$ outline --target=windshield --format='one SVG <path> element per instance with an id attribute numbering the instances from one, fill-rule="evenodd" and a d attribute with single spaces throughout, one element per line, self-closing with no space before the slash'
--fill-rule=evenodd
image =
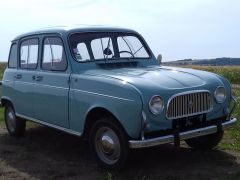
<path id="1" fill-rule="evenodd" d="M 143 58 L 145 59 L 150 57 L 144 44 L 141 39 L 137 38 L 139 37 L 134 34 L 130 33 L 119 33 L 114 32 L 110 33 L 80 33 L 74 34 L 70 36 L 70 41 L 71 49 L 73 53 L 76 60 L 80 62 L 89 61 L 100 60 L 104 60 L 115 59 L 113 60 L 122 59 L 139 59 Z"/>

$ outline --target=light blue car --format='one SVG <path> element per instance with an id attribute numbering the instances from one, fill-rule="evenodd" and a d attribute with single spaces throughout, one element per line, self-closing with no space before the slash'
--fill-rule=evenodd
<path id="1" fill-rule="evenodd" d="M 68 27 L 50 28 L 24 34 L 17 37 L 12 41 L 7 69 L 5 71 L 2 84 L 3 91 L 1 102 L 5 109 L 5 116 L 6 126 L 10 135 L 17 137 L 24 135 L 27 120 L 51 127 L 89 140 L 90 148 L 98 163 L 106 169 L 120 168 L 125 164 L 130 149 L 150 147 L 173 142 L 178 147 L 181 140 L 185 140 L 190 147 L 203 150 L 214 148 L 221 140 L 225 129 L 232 126 L 237 120 L 231 117 L 236 102 L 231 92 L 231 87 L 228 81 L 222 77 L 212 73 L 191 69 L 168 67 L 164 67 L 160 65 L 161 58 L 156 59 L 151 50 L 141 35 L 130 29 L 102 27 L 92 27 Z"/>

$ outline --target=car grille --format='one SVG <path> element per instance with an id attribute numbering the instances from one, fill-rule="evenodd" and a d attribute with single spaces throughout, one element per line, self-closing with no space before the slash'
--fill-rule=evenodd
<path id="1" fill-rule="evenodd" d="M 173 96 L 170 100 L 168 104 L 167 110 L 167 114 L 166 115 L 168 119 L 176 119 L 185 117 L 192 116 L 209 112 L 212 110 L 212 99 L 211 95 L 208 91 L 204 91 L 198 92 L 194 91 L 196 92 L 189 92 L 183 93 Z"/>

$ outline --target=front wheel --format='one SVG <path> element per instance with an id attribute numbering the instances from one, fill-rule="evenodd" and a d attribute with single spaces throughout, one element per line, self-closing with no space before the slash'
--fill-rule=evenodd
<path id="1" fill-rule="evenodd" d="M 104 168 L 109 170 L 122 168 L 125 163 L 127 159 L 128 153 L 128 144 L 127 139 L 125 133 L 120 126 L 113 118 L 103 118 L 94 123 L 93 127 L 91 129 L 89 138 L 90 146 L 92 152 L 100 166 Z"/>
<path id="2" fill-rule="evenodd" d="M 16 116 L 15 111 L 12 105 L 10 104 L 6 104 L 5 109 L 5 121 L 6 127 L 8 131 L 8 133 L 12 136 L 16 137 L 20 137 L 24 135 L 26 126 L 26 121 L 17 117 Z"/>
<path id="3" fill-rule="evenodd" d="M 214 148 L 218 145 L 221 140 L 223 136 L 223 132 L 219 132 L 212 134 L 203 136 L 190 139 L 185 140 L 186 143 L 191 147 L 195 149 L 204 150 L 210 150 Z"/>

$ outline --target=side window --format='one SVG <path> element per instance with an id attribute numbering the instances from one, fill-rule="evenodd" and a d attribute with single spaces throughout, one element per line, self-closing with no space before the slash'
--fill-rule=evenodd
<path id="1" fill-rule="evenodd" d="M 17 45 L 16 44 L 12 44 L 10 51 L 9 58 L 8 67 L 11 68 L 16 68 L 17 66 Z"/>
<path id="2" fill-rule="evenodd" d="M 28 45 L 28 41 L 26 41 L 21 44 L 20 55 L 20 67 L 23 68 L 27 68 L 28 54 L 28 48 L 29 50 Z"/>
<path id="3" fill-rule="evenodd" d="M 44 39 L 43 56 L 42 65 L 42 69 L 47 70 L 51 70 L 64 71 L 67 67 L 67 63 L 66 56 L 64 51 L 63 44 L 61 39 L 57 37 L 50 37 Z"/>
<path id="4" fill-rule="evenodd" d="M 21 43 L 20 52 L 20 67 L 26 69 L 35 69 L 37 66 L 38 56 L 38 52 L 39 44 L 38 39 L 29 39 L 31 40 L 26 40 Z"/>
<path id="5" fill-rule="evenodd" d="M 86 45 L 85 43 L 80 43 L 78 44 L 76 49 L 74 49 L 74 53 L 77 60 L 80 61 L 88 61 L 90 60 L 90 56 Z"/>

